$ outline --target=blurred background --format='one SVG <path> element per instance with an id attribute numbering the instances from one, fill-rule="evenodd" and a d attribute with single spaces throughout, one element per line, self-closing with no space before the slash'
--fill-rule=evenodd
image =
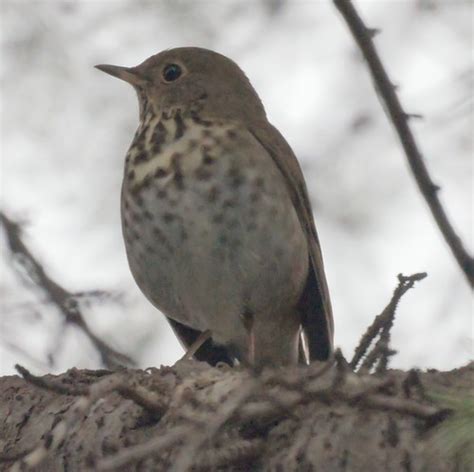
<path id="1" fill-rule="evenodd" d="M 398 351 L 391 364 L 396 367 L 449 368 L 465 364 L 473 355 L 471 292 L 418 191 L 397 138 L 378 101 L 366 67 L 342 19 L 330 1 L 82 1 L 48 1 L 29 2 L 1 0 L 1 210 L 23 225 L 23 239 L 54 280 L 72 292 L 106 290 L 112 297 L 84 297 L 80 304 L 91 331 L 117 350 L 131 356 L 142 367 L 173 363 L 183 352 L 161 315 L 148 303 L 136 287 L 127 265 L 120 228 L 119 199 L 124 157 L 137 125 L 137 104 L 133 88 L 92 68 L 97 62 L 131 66 L 166 48 L 194 45 L 213 49 L 234 59 L 247 74 L 263 100 L 270 120 L 281 130 L 299 158 L 306 177 L 322 245 L 336 320 L 336 343 L 349 358 L 365 328 L 388 303 L 400 273 L 428 272 L 429 277 L 404 296 L 398 309 L 391 346 Z M 407 112 L 423 114 L 425 118 L 411 123 L 434 181 L 442 187 L 441 198 L 458 234 L 472 253 L 473 103 L 472 54 L 473 41 L 472 2 L 451 0 L 356 1 L 367 25 L 382 29 L 375 42 Z M 62 371 L 72 366 L 93 368 L 101 366 L 98 352 L 80 329 L 66 321 L 26 277 L 19 277 L 7 248 L 4 231 L 0 229 L 1 260 L 0 297 L 0 374 L 12 373 L 17 362 L 38 373 Z"/>

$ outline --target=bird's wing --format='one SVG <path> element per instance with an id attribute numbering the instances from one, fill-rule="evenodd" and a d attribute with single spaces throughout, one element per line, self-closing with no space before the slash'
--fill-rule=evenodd
<path id="1" fill-rule="evenodd" d="M 310 268 L 306 285 L 300 301 L 300 308 L 302 319 L 302 325 L 308 344 L 310 360 L 326 360 L 333 350 L 333 334 L 334 328 L 331 304 L 324 269 L 322 255 L 306 186 L 300 166 L 291 148 L 278 130 L 266 121 L 254 122 L 248 130 L 270 155 L 283 176 L 301 225 L 306 235 L 309 251 Z"/>

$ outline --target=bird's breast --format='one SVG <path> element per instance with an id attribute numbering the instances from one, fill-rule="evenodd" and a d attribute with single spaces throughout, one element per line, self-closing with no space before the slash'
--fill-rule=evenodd
<path id="1" fill-rule="evenodd" d="M 196 118 L 183 119 L 180 113 L 174 113 L 172 117 L 155 116 L 153 115 L 141 123 L 126 157 L 126 180 L 131 192 L 138 192 L 152 182 L 161 187 L 167 187 L 173 185 L 179 185 L 182 178 L 194 175 L 196 179 L 203 178 L 210 173 L 209 167 L 222 153 L 229 141 L 229 137 L 237 133 L 233 124 L 216 123 Z"/>
<path id="2" fill-rule="evenodd" d="M 137 283 L 152 302 L 169 316 L 199 329 L 205 329 L 211 318 L 216 330 L 226 318 L 226 326 L 236 330 L 242 324 L 238 314 L 246 310 L 265 312 L 284 310 L 295 303 L 303 287 L 307 272 L 308 258 L 307 244 L 283 178 L 270 157 L 246 130 L 236 125 L 172 117 L 167 120 L 151 120 L 139 129 L 128 154 L 122 194 L 122 223 L 129 262 Z M 229 323 L 229 319 L 235 320 L 235 326 Z"/>

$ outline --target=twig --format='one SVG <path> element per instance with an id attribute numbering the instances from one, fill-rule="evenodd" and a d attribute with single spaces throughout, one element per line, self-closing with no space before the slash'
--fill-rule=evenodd
<path id="1" fill-rule="evenodd" d="M 238 408 L 254 393 L 259 383 L 256 378 L 249 378 L 240 385 L 238 390 L 234 392 L 229 398 L 225 399 L 210 421 L 209 420 L 204 431 L 201 427 L 194 427 L 187 435 L 186 447 L 181 451 L 179 457 L 170 470 L 173 472 L 185 472 L 189 470 L 197 453 L 207 441 L 211 441 L 218 432 L 235 413 Z"/>
<path id="2" fill-rule="evenodd" d="M 73 395 L 71 396 L 85 395 L 88 390 L 86 387 L 80 386 L 67 386 L 59 382 L 49 379 L 48 379 L 43 376 L 36 376 L 32 374 L 24 367 L 16 363 L 15 368 L 23 377 L 26 381 L 37 387 L 59 393 L 63 395 Z"/>
<path id="3" fill-rule="evenodd" d="M 230 464 L 237 464 L 254 460 L 258 458 L 264 446 L 264 441 L 260 438 L 256 438 L 251 440 L 239 439 L 233 440 L 231 444 L 227 446 L 219 448 L 207 450 L 201 456 L 197 458 L 193 466 L 194 469 L 207 471 L 216 470 L 220 467 L 224 467 L 228 468 Z"/>
<path id="4" fill-rule="evenodd" d="M 435 406 L 426 404 L 413 400 L 375 392 L 392 384 L 392 378 L 384 379 L 368 384 L 357 380 L 360 374 L 352 374 L 349 391 L 342 385 L 338 385 L 334 388 L 318 387 L 306 389 L 297 397 L 280 400 L 288 408 L 294 408 L 298 405 L 304 404 L 314 400 L 328 403 L 341 402 L 349 404 L 357 403 L 373 409 L 388 410 L 430 421 L 443 418 L 450 411 Z M 239 422 L 255 421 L 263 417 L 267 419 L 273 415 L 279 414 L 281 407 L 266 401 L 244 405 L 238 416 Z M 357 384 L 361 388 L 356 388 Z"/>
<path id="5" fill-rule="evenodd" d="M 426 393 L 425 388 L 420 378 L 419 372 L 415 369 L 411 369 L 407 374 L 402 384 L 402 390 L 406 398 L 411 398 L 413 389 L 418 395 L 421 399 L 426 399 Z"/>
<path id="6" fill-rule="evenodd" d="M 144 443 L 123 449 L 115 455 L 99 460 L 95 469 L 101 471 L 113 470 L 139 460 L 159 455 L 165 449 L 171 448 L 180 441 L 186 445 L 170 470 L 185 471 L 192 465 L 197 453 L 205 442 L 210 440 L 224 425 L 242 403 L 254 391 L 256 383 L 255 379 L 249 379 L 241 385 L 238 391 L 225 400 L 212 419 L 207 418 L 205 431 L 199 421 L 195 424 L 189 423 L 185 426 L 177 426 L 169 431 L 164 435 L 157 436 Z M 235 454 L 239 451 L 222 451 L 224 458 L 226 454 Z M 204 461 L 213 459 L 207 456 Z M 241 453 L 242 457 L 247 453 L 245 451 Z M 218 455 L 214 459 L 218 459 Z"/>
<path id="7" fill-rule="evenodd" d="M 348 372 L 349 371 L 347 362 L 340 348 L 339 348 L 334 351 L 334 356 L 336 363 L 336 373 L 333 380 L 331 388 L 336 389 L 340 387 L 344 382 Z"/>
<path id="8" fill-rule="evenodd" d="M 382 313 L 377 316 L 371 325 L 364 334 L 355 350 L 354 355 L 350 363 L 351 369 L 356 369 L 359 363 L 366 353 L 371 343 L 380 332 L 385 333 L 385 338 L 392 327 L 395 313 L 398 304 L 401 298 L 409 289 L 413 287 L 414 283 L 423 279 L 428 275 L 425 273 L 418 273 L 407 277 L 400 274 L 398 276 L 399 283 L 392 296 L 391 300 Z"/>
<path id="9" fill-rule="evenodd" d="M 385 331 L 383 331 L 379 339 L 370 353 L 366 357 L 363 362 L 361 368 L 360 366 L 359 372 L 365 372 L 369 373 L 372 368 L 376 365 L 375 371 L 378 375 L 386 372 L 388 365 L 389 359 L 398 352 L 389 348 L 389 342 L 384 335 Z"/>
<path id="10" fill-rule="evenodd" d="M 64 316 L 66 322 L 74 324 L 80 328 L 89 338 L 100 354 L 103 364 L 107 367 L 113 369 L 125 365 L 134 365 L 133 361 L 128 357 L 118 352 L 110 347 L 93 333 L 85 321 L 73 294 L 66 290 L 49 277 L 42 266 L 24 243 L 21 236 L 21 226 L 7 217 L 4 213 L 0 211 L 0 221 L 4 227 L 9 247 L 13 256 L 17 257 L 33 281 L 48 297 Z"/>
<path id="11" fill-rule="evenodd" d="M 133 446 L 123 448 L 115 455 L 99 460 L 94 469 L 100 471 L 114 471 L 122 467 L 147 457 L 156 456 L 166 449 L 171 449 L 174 445 L 183 440 L 186 434 L 190 430 L 189 426 L 178 426 L 173 429 L 169 430 L 163 435 L 158 435 L 143 443 Z"/>
<path id="12" fill-rule="evenodd" d="M 200 334 L 184 354 L 181 358 L 182 361 L 187 360 L 193 359 L 193 357 L 195 354 L 202 346 L 206 341 L 212 337 L 212 331 L 210 330 L 205 330 L 204 332 L 200 333 Z"/>
<path id="13" fill-rule="evenodd" d="M 120 376 L 121 382 L 114 382 L 114 389 L 125 398 L 130 399 L 143 408 L 154 415 L 160 417 L 167 408 L 167 402 L 154 392 L 142 386 L 135 381 L 131 381 L 124 376 Z M 59 382 L 47 378 L 33 375 L 23 366 L 18 364 L 14 366 L 27 382 L 28 382 L 40 388 L 56 392 L 60 394 L 75 396 L 88 395 L 89 391 L 89 387 L 77 385 L 78 386 L 67 386 Z M 105 375 L 118 375 L 109 372 Z"/>
<path id="14" fill-rule="evenodd" d="M 441 420 L 451 413 L 449 409 L 442 409 L 438 407 L 421 403 L 413 400 L 387 396 L 382 394 L 372 394 L 362 399 L 364 404 L 368 407 L 376 409 L 396 411 L 396 412 L 416 417 L 424 420 L 431 421 Z"/>
<path id="15" fill-rule="evenodd" d="M 374 357 L 376 366 L 375 371 L 377 374 L 381 374 L 387 371 L 390 358 L 398 352 L 390 348 L 390 342 L 391 328 L 393 325 L 393 316 L 392 318 L 392 322 L 388 328 L 385 325 L 381 332 L 380 337 L 374 347 L 374 351 L 378 351 L 378 355 Z"/>
<path id="16" fill-rule="evenodd" d="M 124 397 L 134 401 L 135 403 L 154 415 L 155 419 L 161 417 L 168 407 L 168 401 L 164 400 L 161 396 L 143 386 L 136 383 L 129 383 L 124 379 L 123 383 L 117 387 L 117 391 Z"/>
<path id="17" fill-rule="evenodd" d="M 437 194 L 439 187 L 433 183 L 408 123 L 409 114 L 405 113 L 397 96 L 395 88 L 390 80 L 373 43 L 373 30 L 367 28 L 350 0 L 333 0 L 336 7 L 342 15 L 362 53 L 367 63 L 380 98 L 385 107 L 398 135 L 406 155 L 408 162 L 418 186 L 429 207 L 438 227 L 447 243 L 471 287 L 474 287 L 474 258 L 468 253 L 459 237 L 452 226 L 440 201 Z"/>

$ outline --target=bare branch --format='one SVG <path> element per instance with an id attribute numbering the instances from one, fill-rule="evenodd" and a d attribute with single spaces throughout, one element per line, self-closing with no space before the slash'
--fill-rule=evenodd
<path id="1" fill-rule="evenodd" d="M 190 428 L 186 426 L 179 426 L 168 430 L 164 436 L 158 435 L 143 443 L 121 449 L 117 454 L 103 459 L 98 462 L 95 469 L 99 471 L 114 471 L 120 468 L 148 457 L 157 456 L 167 449 L 171 449 L 176 444 L 184 440 L 186 434 Z"/>
<path id="2" fill-rule="evenodd" d="M 168 405 L 168 401 L 163 400 L 163 394 L 159 395 L 141 385 L 135 380 L 121 376 L 122 381 L 114 386 L 114 390 L 118 392 L 124 398 L 130 399 L 157 418 L 161 417 Z M 83 396 L 88 394 L 89 390 L 88 386 L 74 385 L 68 385 L 45 376 L 36 376 L 32 374 L 24 367 L 18 364 L 14 366 L 27 382 L 28 382 L 40 388 L 58 393 L 63 395 L 78 396 Z M 103 371 L 99 377 L 113 375 L 113 371 Z M 92 371 L 93 375 L 97 373 Z"/>
<path id="3" fill-rule="evenodd" d="M 366 354 L 369 347 L 377 336 L 380 335 L 382 345 L 379 347 L 374 347 L 379 353 L 383 352 L 386 357 L 389 353 L 388 348 L 390 330 L 393 324 L 396 309 L 401 298 L 409 289 L 413 287 L 414 283 L 423 279 L 428 275 L 425 273 L 419 273 L 407 277 L 400 274 L 398 276 L 399 283 L 392 296 L 391 300 L 382 313 L 377 316 L 364 334 L 355 350 L 354 355 L 350 363 L 351 369 L 356 369 L 361 360 Z M 370 368 L 374 364 L 375 360 L 370 359 Z M 388 349 L 382 349 L 384 344 Z"/>
<path id="4" fill-rule="evenodd" d="M 380 337 L 373 348 L 368 354 L 363 361 L 362 365 L 359 369 L 359 372 L 364 373 L 364 372 L 369 373 L 372 368 L 377 365 L 376 371 L 379 373 L 385 371 L 388 363 L 388 359 L 396 353 L 396 351 L 390 349 L 387 341 L 384 337 L 380 336 Z"/>
<path id="5" fill-rule="evenodd" d="M 5 232 L 9 248 L 13 256 L 17 258 L 37 287 L 41 289 L 47 296 L 52 303 L 57 307 L 64 317 L 66 322 L 74 324 L 80 328 L 89 338 L 100 354 L 103 364 L 109 368 L 116 368 L 125 365 L 134 365 L 133 361 L 126 356 L 114 350 L 96 336 L 90 329 L 85 321 L 73 294 L 62 287 L 49 277 L 42 266 L 24 243 L 21 236 L 21 226 L 7 217 L 4 213 L 0 211 L 0 221 L 3 225 Z"/>
<path id="6" fill-rule="evenodd" d="M 212 470 L 216 470 L 220 467 L 225 467 L 234 464 L 256 459 L 259 455 L 264 446 L 264 442 L 261 438 L 256 438 L 251 440 L 239 439 L 235 440 L 231 444 L 224 447 L 207 450 L 196 461 L 193 465 L 194 469 L 207 471 Z"/>
<path id="7" fill-rule="evenodd" d="M 373 43 L 373 30 L 366 27 L 350 0 L 333 0 L 336 7 L 342 15 L 363 55 L 368 65 L 378 94 L 396 130 L 406 155 L 408 162 L 419 188 L 429 207 L 438 227 L 470 285 L 474 288 L 474 259 L 467 251 L 451 224 L 437 194 L 439 187 L 433 183 L 408 123 L 410 117 L 417 115 L 405 113 L 396 94 L 396 89 L 390 80 Z"/>
<path id="8" fill-rule="evenodd" d="M 85 395 L 88 391 L 86 387 L 80 386 L 68 386 L 62 383 L 56 382 L 54 380 L 48 379 L 44 376 L 36 376 L 32 374 L 24 367 L 16 363 L 15 368 L 23 377 L 26 381 L 40 388 L 47 390 L 53 391 L 59 393 L 63 395 L 70 395 L 74 396 L 81 395 Z"/>
<path id="9" fill-rule="evenodd" d="M 126 370 L 118 374 L 106 372 L 104 377 L 90 383 L 90 373 L 73 370 L 56 378 L 32 376 L 27 370 L 19 368 L 27 381 L 41 388 L 62 394 L 80 394 L 73 401 L 62 404 L 55 420 L 44 432 L 39 444 L 19 455 L 12 452 L 0 457 L 4 462 L 16 461 L 11 470 L 17 471 L 37 468 L 67 443 L 84 421 L 103 424 L 102 418 L 117 410 L 118 403 L 111 396 L 118 394 L 131 399 L 150 413 L 149 433 L 129 442 L 120 440 L 112 453 L 96 451 L 85 458 L 89 468 L 96 470 L 115 470 L 144 460 L 167 461 L 166 470 L 182 472 L 192 469 L 207 469 L 231 464 L 240 465 L 257 460 L 265 452 L 267 432 L 283 418 L 296 424 L 301 420 L 302 409 L 306 408 L 307 413 L 322 408 L 371 409 L 380 413 L 390 411 L 421 419 L 432 425 L 442 421 L 451 412 L 424 398 L 419 401 L 405 396 L 405 375 L 397 371 L 386 372 L 380 377 L 352 372 L 339 354 L 323 368 L 319 367 L 313 376 L 309 375 L 311 368 L 287 368 L 264 372 L 257 376 L 251 372 L 236 369 L 220 370 L 194 363 L 195 369 L 182 378 L 174 367 L 164 367 L 151 374 L 142 371 Z M 102 404 L 109 395 L 111 400 L 106 409 L 94 408 L 95 404 Z M 129 418 L 128 425 L 136 425 L 137 415 L 135 411 Z M 335 422 L 345 415 L 334 414 Z M 126 409 L 119 407 L 121 416 Z M 71 390 L 65 387 L 71 381 Z"/>
<path id="10" fill-rule="evenodd" d="M 261 386 L 257 379 L 252 377 L 247 379 L 240 385 L 238 390 L 233 392 L 228 398 L 223 398 L 223 402 L 215 413 L 213 419 L 206 422 L 206 427 L 203 431 L 200 426 L 196 426 L 194 430 L 187 433 L 188 441 L 180 456 L 171 469 L 174 472 L 185 472 L 191 469 L 194 458 L 207 441 L 211 441 L 220 430 L 242 405 L 247 400 L 250 395 L 254 393 L 257 387 Z"/>
<path id="11" fill-rule="evenodd" d="M 446 417 L 451 412 L 447 409 L 442 409 L 435 406 L 422 404 L 418 402 L 408 399 L 402 399 L 380 394 L 372 394 L 364 398 L 363 402 L 368 408 L 381 409 L 385 411 L 395 411 L 402 414 L 410 415 L 415 417 L 433 422 L 439 421 Z"/>

